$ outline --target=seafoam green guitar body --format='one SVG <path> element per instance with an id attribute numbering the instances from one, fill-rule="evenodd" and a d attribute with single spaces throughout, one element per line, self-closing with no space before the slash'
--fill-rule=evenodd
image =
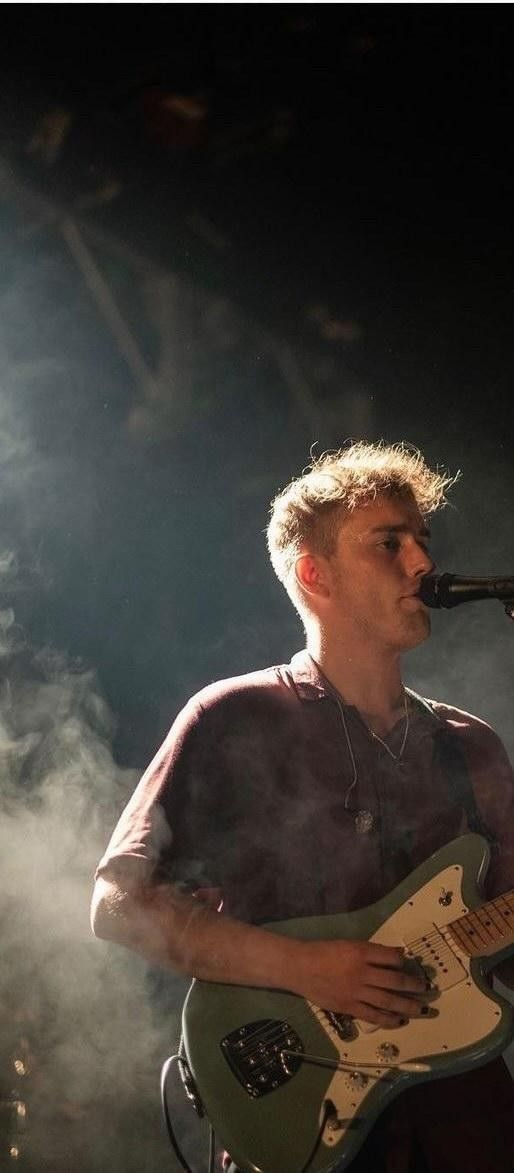
<path id="1" fill-rule="evenodd" d="M 472 959 L 456 942 L 450 925 L 482 904 L 480 885 L 488 868 L 489 850 L 483 837 L 470 833 L 442 848 L 381 901 L 355 913 L 275 923 L 267 927 L 274 932 L 306 939 L 370 939 L 386 945 L 404 945 L 431 973 L 440 991 L 432 1007 L 439 1013 L 395 1029 L 370 1028 L 366 1023 L 332 1021 L 324 1011 L 289 993 L 194 981 L 183 1011 L 184 1044 L 190 1069 L 208 1118 L 237 1166 L 248 1173 L 325 1173 L 347 1169 L 380 1112 L 391 1099 L 412 1082 L 442 1077 L 488 1061 L 507 1047 L 514 1027 L 511 1006 L 493 992 L 486 979 L 484 959 Z M 488 950 L 487 964 L 511 952 L 514 933 Z"/>

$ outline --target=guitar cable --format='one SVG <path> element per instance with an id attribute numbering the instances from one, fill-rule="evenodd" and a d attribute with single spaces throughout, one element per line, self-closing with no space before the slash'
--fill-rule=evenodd
<path id="1" fill-rule="evenodd" d="M 181 1065 L 187 1072 L 186 1078 L 181 1072 L 181 1078 L 188 1097 L 195 1102 L 196 1111 L 200 1117 L 204 1115 L 203 1109 L 200 1102 L 192 1090 L 194 1086 L 192 1075 L 183 1048 L 183 1041 L 181 1037 L 178 1053 L 171 1056 L 166 1060 L 162 1068 L 160 1085 L 162 1109 L 169 1140 L 176 1157 L 185 1173 L 193 1173 L 180 1148 L 172 1123 L 168 1105 L 167 1090 L 168 1080 L 173 1064 Z M 335 1112 L 335 1108 L 330 1100 L 325 1100 L 323 1104 L 323 1112 L 319 1130 L 312 1149 L 300 1173 L 308 1173 L 321 1141 L 325 1127 L 329 1119 Z M 209 1144 L 208 1173 L 215 1173 L 216 1142 L 214 1129 L 209 1122 Z M 319 1064 L 320 1057 L 302 1055 L 302 1059 L 308 1059 Z M 291 1051 L 283 1053 L 294 1055 L 300 1054 Z"/>
<path id="2" fill-rule="evenodd" d="M 170 1143 L 179 1163 L 186 1173 L 193 1173 L 180 1148 L 172 1123 L 168 1106 L 167 1089 L 169 1075 L 174 1064 L 180 1065 L 187 1070 L 187 1080 L 181 1075 L 188 1097 L 194 1099 L 193 1094 L 188 1090 L 188 1080 L 191 1086 L 193 1081 L 187 1060 L 182 1049 L 182 1040 L 181 1038 L 178 1053 L 171 1056 L 164 1063 L 161 1072 L 160 1086 L 162 1110 Z M 214 1173 L 216 1148 L 215 1134 L 212 1126 L 209 1122 L 209 1152 L 207 1173 Z M 204 1114 L 202 1108 L 197 1104 L 197 1110 L 200 1117 Z"/>
<path id="3" fill-rule="evenodd" d="M 329 1119 L 334 1113 L 335 1109 L 331 1101 L 326 1099 L 323 1104 L 323 1113 L 319 1130 L 313 1147 L 306 1162 L 299 1173 L 308 1173 L 321 1142 L 326 1125 Z"/>

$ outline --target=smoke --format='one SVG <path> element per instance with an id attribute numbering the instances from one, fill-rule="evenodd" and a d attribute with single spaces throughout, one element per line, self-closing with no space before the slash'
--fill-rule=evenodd
<path id="1" fill-rule="evenodd" d="M 504 742 L 511 758 L 514 762 L 514 734 L 512 724 L 512 699 L 514 687 L 514 622 L 507 617 L 500 601 L 485 600 L 451 609 L 432 612 L 432 639 L 409 657 L 409 681 L 418 692 L 480 716 L 493 726 Z M 511 575 L 514 564 L 514 551 L 509 503 L 513 486 L 511 462 L 498 444 L 489 449 L 484 442 L 476 453 L 471 446 L 450 463 L 463 468 L 463 479 L 452 492 L 453 506 L 433 519 L 433 553 L 440 569 L 471 576 L 494 575 Z"/>
<path id="2" fill-rule="evenodd" d="M 27 1102 L 26 1133 L 18 1141 L 33 1169 L 151 1173 L 172 1163 L 157 1104 L 159 1065 L 175 1044 L 184 983 L 157 975 L 131 954 L 91 938 L 88 915 L 93 870 L 137 776 L 115 764 L 112 747 L 117 727 L 94 672 L 55 647 L 79 647 L 102 672 L 116 662 L 110 685 L 119 698 L 127 676 L 132 688 L 115 707 L 125 721 L 124 749 L 137 723 L 133 758 L 139 754 L 145 715 L 151 738 L 159 721 L 166 728 L 180 689 L 192 692 L 204 679 L 283 660 L 302 640 L 290 605 L 254 572 L 256 540 L 272 490 L 302 466 L 314 437 L 304 402 L 311 401 L 286 352 L 279 357 L 287 386 L 278 393 L 268 365 L 257 381 L 254 357 L 233 313 L 222 312 L 223 343 L 215 360 L 220 314 L 208 320 L 212 346 L 199 361 L 205 301 L 199 300 L 193 328 L 177 351 L 177 315 L 151 317 L 158 339 L 162 396 L 152 405 L 140 402 L 89 297 L 56 243 L 42 232 L 32 238 L 2 235 L 0 454 L 0 496 L 2 516 L 0 643 L 0 919 L 3 947 L 0 980 L 0 1094 Z M 512 751 L 512 626 L 497 604 L 481 604 L 434 616 L 434 638 L 413 657 L 409 681 L 419 692 L 476 712 L 491 721 Z M 460 513 L 447 511 L 437 558 L 440 568 L 471 574 L 512 573 L 511 468 L 503 450 L 487 455 L 482 434 L 462 449 L 460 408 L 441 442 L 441 417 L 436 418 L 435 459 L 464 469 Z M 362 390 L 373 378 L 345 373 L 341 392 L 337 363 L 326 387 L 338 385 L 337 400 L 323 399 L 323 447 L 336 446 L 354 430 L 373 440 L 394 417 L 394 440 L 401 436 L 408 413 L 397 418 L 386 400 Z M 409 398 L 416 417 L 404 433 L 422 446 L 433 416 L 420 417 L 422 396 Z M 131 304 L 128 275 L 117 277 L 124 305 Z M 136 443 L 147 427 L 152 438 L 147 453 Z M 29 640 L 24 631 L 39 627 L 45 637 Z"/>
<path id="3" fill-rule="evenodd" d="M 89 908 L 93 873 L 109 832 L 136 780 L 134 772 L 116 766 L 110 748 L 114 727 L 113 716 L 100 693 L 94 673 L 51 648 L 31 649 L 16 622 L 12 607 L 0 611 L 0 759 L 0 922 L 2 937 L 2 964 L 0 980 L 0 1084 L 8 1100 L 19 1101 L 21 1108 L 13 1108 L 6 1151 L 16 1147 L 34 1169 L 135 1170 L 154 1169 L 169 1156 L 159 1120 L 158 1081 L 160 1066 L 176 1042 L 180 985 L 170 979 L 165 990 L 169 1017 L 152 991 L 152 975 L 144 963 L 124 951 L 91 938 Z M 16 562 L 9 552 L 0 558 L 0 569 L 12 585 Z"/>
<path id="4" fill-rule="evenodd" d="M 112 749 L 117 724 L 93 670 L 57 647 L 52 622 L 44 619 L 58 604 L 66 562 L 84 564 L 95 540 L 105 453 L 112 454 L 115 419 L 107 425 L 100 409 L 102 390 L 91 386 L 91 371 L 73 347 L 73 335 L 84 346 L 84 326 L 79 314 L 67 311 L 66 280 L 62 266 L 42 260 L 36 265 L 16 260 L 13 285 L 2 295 L 0 434 L 1 527 L 4 550 L 0 552 L 0 923 L 2 938 L 0 994 L 0 1166 L 18 1158 L 26 1169 L 86 1173 L 134 1173 L 172 1165 L 159 1105 L 159 1073 L 163 1061 L 176 1047 L 185 982 L 157 973 L 132 954 L 93 938 L 88 920 L 94 870 L 113 827 L 137 779 L 137 772 L 117 766 Z M 190 1151 L 197 1144 L 195 1119 L 178 1089 L 175 1112 Z M 47 642 L 27 636 L 35 606 L 38 630 L 49 631 Z M 77 583 L 75 625 L 83 624 L 84 598 Z"/>
<path id="5" fill-rule="evenodd" d="M 457 612 L 444 612 L 433 617 L 433 646 L 416 655 L 417 667 L 415 677 L 411 677 L 415 688 L 423 694 L 478 715 L 492 725 L 502 738 L 512 760 L 514 761 L 514 739 L 512 727 L 513 660 L 514 646 L 514 623 L 507 618 L 499 602 L 485 601 L 462 606 Z"/>

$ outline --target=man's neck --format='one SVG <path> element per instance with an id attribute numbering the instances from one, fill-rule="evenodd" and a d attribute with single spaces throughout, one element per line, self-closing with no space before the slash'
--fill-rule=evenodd
<path id="1" fill-rule="evenodd" d="M 367 725 L 380 736 L 386 735 L 404 715 L 405 705 L 405 696 L 401 675 L 400 657 L 398 653 L 389 649 L 377 649 L 359 641 L 358 647 L 326 640 L 321 632 L 308 633 L 307 649 L 327 679 L 338 692 L 346 703 L 357 708 Z"/>

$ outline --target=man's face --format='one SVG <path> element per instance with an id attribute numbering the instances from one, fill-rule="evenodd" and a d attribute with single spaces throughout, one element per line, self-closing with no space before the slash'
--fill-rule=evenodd
<path id="1" fill-rule="evenodd" d="M 383 496 L 357 509 L 342 521 L 335 554 L 328 561 L 330 595 L 326 607 L 326 618 L 333 631 L 347 637 L 361 636 L 383 647 L 403 651 L 418 645 L 430 635 L 430 616 L 418 596 L 421 578 L 432 571 L 434 566 L 428 550 L 429 531 L 413 500 Z"/>

